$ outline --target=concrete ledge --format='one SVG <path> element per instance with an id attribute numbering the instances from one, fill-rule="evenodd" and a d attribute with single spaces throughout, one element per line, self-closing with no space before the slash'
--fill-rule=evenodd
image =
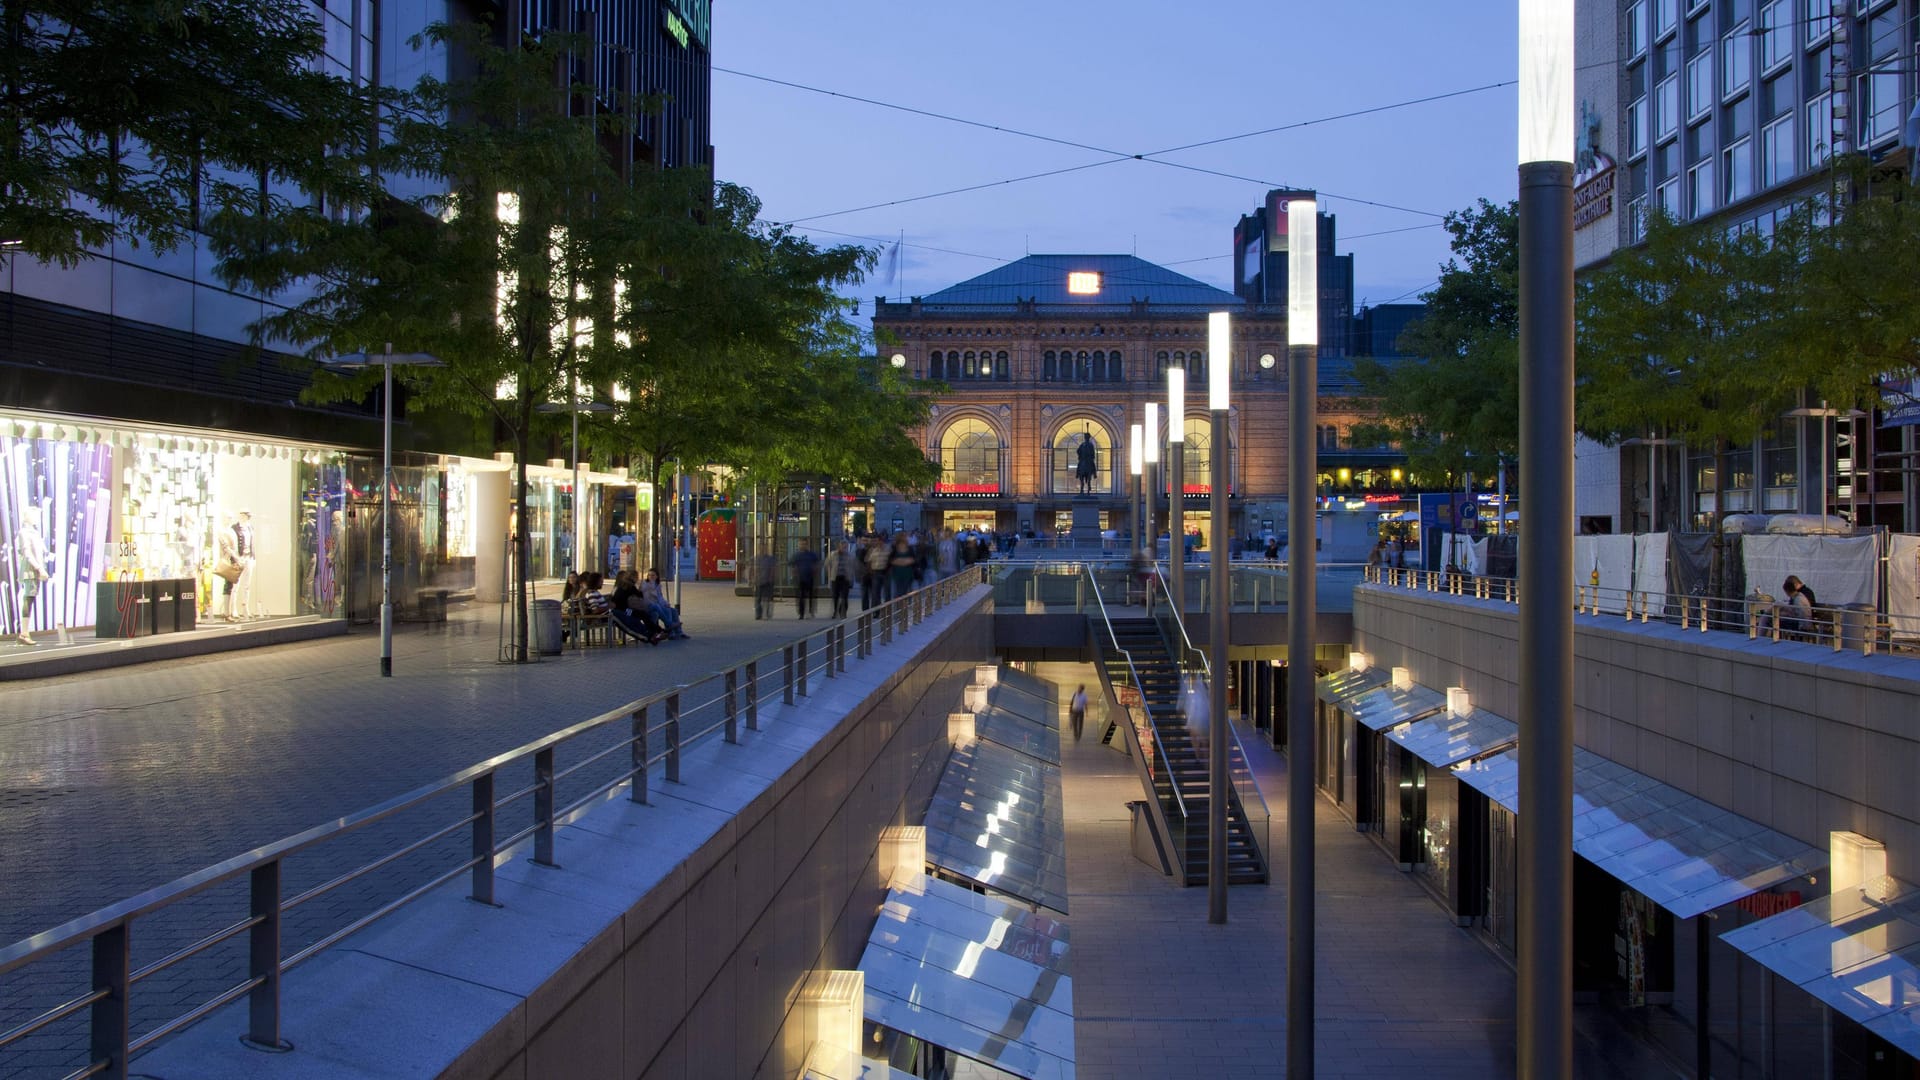
<path id="1" fill-rule="evenodd" d="M 347 620 L 305 616 L 276 620 L 262 626 L 215 624 L 191 631 L 123 640 L 84 638 L 69 646 L 51 645 L 48 653 L 0 653 L 0 681 L 39 679 L 178 658 L 227 652 L 344 635 L 348 632 Z"/>
<path id="2" fill-rule="evenodd" d="M 244 1049 L 245 1002 L 230 1006 L 136 1060 L 136 1071 L 158 1076 L 293 1078 L 791 1076 L 809 1048 L 794 1003 L 814 967 L 854 967 L 885 891 L 876 844 L 882 828 L 903 823 L 909 804 L 923 803 L 945 759 L 945 717 L 952 699 L 991 649 L 990 593 L 984 586 L 832 680 L 817 674 L 795 706 L 762 703 L 762 728 L 729 745 L 713 737 L 683 752 L 681 785 L 653 779 L 650 805 L 634 804 L 621 787 L 559 824 L 554 868 L 529 862 L 531 840 L 496 858 L 496 907 L 475 904 L 460 878 L 286 976 L 283 1035 L 297 1050 L 276 1056 Z"/>

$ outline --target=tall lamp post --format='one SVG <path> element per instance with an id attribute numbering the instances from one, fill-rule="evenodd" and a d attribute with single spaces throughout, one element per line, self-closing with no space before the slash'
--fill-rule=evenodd
<path id="1" fill-rule="evenodd" d="M 1150 401 L 1145 404 L 1144 438 L 1143 449 L 1145 472 L 1143 515 L 1149 559 L 1157 562 L 1157 529 L 1155 522 L 1161 477 L 1159 444 L 1160 440 L 1159 401 Z"/>
<path id="2" fill-rule="evenodd" d="M 1142 477 L 1144 460 L 1142 424 L 1131 424 L 1130 431 L 1129 462 L 1132 479 L 1132 493 L 1129 511 L 1131 518 L 1130 528 L 1135 538 L 1135 549 L 1138 550 L 1139 535 L 1142 530 L 1140 507 L 1142 496 Z"/>
<path id="3" fill-rule="evenodd" d="M 1315 953 L 1314 721 L 1314 658 L 1317 479 L 1316 445 L 1318 320 L 1317 199 L 1294 198 L 1288 202 L 1288 384 L 1289 420 L 1287 717 L 1288 721 L 1288 886 L 1287 962 L 1288 1075 L 1311 1078 L 1314 1069 Z"/>
<path id="4" fill-rule="evenodd" d="M 1185 602 L 1184 568 L 1185 556 L 1184 523 L 1184 466 L 1185 369 L 1170 366 L 1167 372 L 1168 396 L 1167 437 L 1168 441 L 1170 561 L 1173 567 L 1170 596 L 1177 617 L 1184 622 Z"/>
<path id="5" fill-rule="evenodd" d="M 1517 1073 L 1524 1080 L 1571 1076 L 1572 714 L 1573 632 L 1573 379 L 1572 164 L 1574 145 L 1574 0 L 1520 0 L 1518 15 L 1518 176 L 1521 501 L 1533 525 L 1521 531 L 1518 545 L 1521 737 L 1519 743 L 1519 791 L 1530 818 L 1518 851 L 1520 880 L 1530 883 L 1519 898 Z"/>
<path id="6" fill-rule="evenodd" d="M 1228 421 L 1230 373 L 1232 368 L 1231 317 L 1226 311 L 1209 314 L 1209 343 L 1210 487 L 1209 502 L 1212 545 L 1208 650 L 1210 675 L 1209 715 L 1213 729 L 1209 750 L 1208 849 L 1208 920 L 1213 925 L 1227 922 L 1227 844 L 1228 746 L 1231 736 L 1227 718 L 1226 681 L 1231 598 L 1228 556 Z"/>
<path id="7" fill-rule="evenodd" d="M 334 357 L 324 363 L 326 367 L 344 372 L 359 371 L 376 365 L 383 369 L 383 459 L 381 494 L 382 520 L 382 545 L 381 576 L 382 580 L 380 673 L 384 678 L 392 675 L 392 618 L 391 581 L 392 395 L 394 366 L 444 366 L 439 359 L 425 353 L 394 353 L 390 341 L 381 354 L 353 353 Z"/>

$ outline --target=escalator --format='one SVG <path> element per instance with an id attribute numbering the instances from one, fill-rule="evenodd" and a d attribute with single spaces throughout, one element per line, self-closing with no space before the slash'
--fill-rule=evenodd
<path id="1" fill-rule="evenodd" d="M 1209 785 L 1207 758 L 1189 729 L 1180 694 L 1181 669 L 1165 639 L 1160 622 L 1152 618 L 1115 618 L 1110 621 L 1111 635 L 1119 655 L 1104 657 L 1107 677 L 1115 688 L 1133 687 L 1144 703 L 1158 757 L 1149 768 L 1155 797 L 1163 809 L 1185 885 L 1201 885 L 1207 882 Z M 1231 884 L 1267 883 L 1268 867 L 1238 793 L 1228 786 L 1228 879 Z M 1215 736 L 1231 738 L 1229 733 L 1216 727 Z"/>

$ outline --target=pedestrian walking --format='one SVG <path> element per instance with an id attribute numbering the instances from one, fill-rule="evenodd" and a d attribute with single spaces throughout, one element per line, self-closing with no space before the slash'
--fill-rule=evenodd
<path id="1" fill-rule="evenodd" d="M 796 587 L 796 600 L 798 617 L 804 619 L 812 616 L 814 605 L 815 585 L 820 559 L 819 555 L 810 550 L 807 540 L 798 541 L 798 547 L 789 560 L 789 566 L 792 571 Z"/>
<path id="2" fill-rule="evenodd" d="M 851 567 L 854 562 L 854 557 L 850 543 L 843 539 L 829 557 L 827 569 L 831 592 L 831 618 L 842 619 L 847 617 L 851 590 Z"/>
<path id="3" fill-rule="evenodd" d="M 1087 704 L 1087 698 L 1085 685 L 1081 684 L 1076 691 L 1071 700 L 1069 709 L 1071 726 L 1074 738 L 1078 742 L 1082 736 Z"/>
<path id="4" fill-rule="evenodd" d="M 755 569 L 755 620 L 774 618 L 774 585 L 777 572 L 777 563 L 771 551 L 764 551 L 756 558 Z"/>

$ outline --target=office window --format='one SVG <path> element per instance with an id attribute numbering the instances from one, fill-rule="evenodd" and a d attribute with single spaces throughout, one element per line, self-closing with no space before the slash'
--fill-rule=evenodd
<path id="1" fill-rule="evenodd" d="M 1658 42 L 1676 29 L 1678 18 L 1678 0 L 1654 0 L 1653 9 L 1654 25 L 1652 38 Z"/>
<path id="2" fill-rule="evenodd" d="M 1645 97 L 1631 102 L 1628 108 L 1628 151 L 1629 157 L 1641 155 L 1646 151 L 1648 143 L 1648 127 L 1647 104 Z"/>
<path id="3" fill-rule="evenodd" d="M 1762 187 L 1769 187 L 1785 182 L 1795 174 L 1793 114 L 1789 113 L 1763 128 L 1761 135 L 1761 147 Z"/>
<path id="4" fill-rule="evenodd" d="M 1678 178 L 1663 181 L 1654 191 L 1654 208 L 1663 215 L 1673 220 L 1681 220 L 1683 216 L 1682 208 L 1679 204 L 1680 184 Z"/>
<path id="5" fill-rule="evenodd" d="M 1831 94 L 1822 94 L 1807 105 L 1807 141 L 1809 153 L 1808 159 L 1810 167 L 1817 167 L 1823 164 L 1830 158 L 1833 120 Z"/>
<path id="6" fill-rule="evenodd" d="M 1726 202 L 1730 205 L 1753 194 L 1752 142 L 1751 138 L 1743 138 L 1727 147 L 1723 154 Z"/>
<path id="7" fill-rule="evenodd" d="M 1713 90 L 1711 51 L 1703 51 L 1687 62 L 1687 114 L 1690 121 L 1696 121 L 1707 116 L 1717 100 Z"/>
<path id="8" fill-rule="evenodd" d="M 1716 204 L 1716 194 L 1713 159 L 1711 155 L 1688 169 L 1688 207 L 1691 216 L 1697 218 L 1711 213 Z"/>
<path id="9" fill-rule="evenodd" d="M 1804 0 L 1803 18 L 1806 42 L 1810 45 L 1820 41 L 1831 34 L 1833 26 L 1832 12 L 1836 0 Z"/>
<path id="10" fill-rule="evenodd" d="M 1869 146 L 1898 134 L 1902 122 L 1900 72 L 1895 64 L 1899 54 L 1901 27 L 1899 8 L 1894 7 L 1875 15 L 1869 22 L 1866 32 L 1870 69 L 1858 77 L 1858 110 L 1861 120 L 1860 137 L 1862 146 Z"/>
<path id="11" fill-rule="evenodd" d="M 1732 97 L 1747 90 L 1751 79 L 1751 55 L 1752 49 L 1748 27 L 1744 23 L 1722 40 L 1722 97 Z"/>
<path id="12" fill-rule="evenodd" d="M 1773 0 L 1761 7 L 1759 17 L 1763 70 L 1770 70 L 1792 59 L 1795 38 L 1792 7 L 1788 0 Z"/>
<path id="13" fill-rule="evenodd" d="M 1646 24 L 1646 5 L 1644 0 L 1638 0 L 1628 7 L 1626 16 L 1628 49 L 1628 56 L 1638 56 L 1646 50 L 1648 42 Z"/>
<path id="14" fill-rule="evenodd" d="M 1628 242 L 1637 242 L 1645 237 L 1646 208 L 1647 198 L 1643 195 L 1629 200 L 1627 206 Z"/>
<path id="15" fill-rule="evenodd" d="M 1670 75 L 1660 82 L 1656 90 L 1656 141 L 1665 141 L 1677 133 L 1679 122 L 1679 80 L 1677 75 Z"/>

